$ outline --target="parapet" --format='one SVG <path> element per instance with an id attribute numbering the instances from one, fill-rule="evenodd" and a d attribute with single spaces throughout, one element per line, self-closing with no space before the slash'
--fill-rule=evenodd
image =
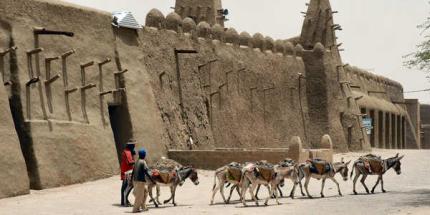
<path id="1" fill-rule="evenodd" d="M 242 46 L 246 46 L 250 47 L 252 44 L 252 38 L 250 34 L 246 32 L 242 32 L 241 34 L 240 32 L 239 39 L 239 44 Z"/>
<path id="2" fill-rule="evenodd" d="M 234 28 L 230 28 L 226 31 L 225 36 L 225 40 L 228 44 L 229 43 L 236 45 L 239 45 L 239 36 L 237 32 Z"/>
<path id="3" fill-rule="evenodd" d="M 206 38 L 210 38 L 211 32 L 211 26 L 206 22 L 200 22 L 197 26 L 197 33 L 198 37 Z"/>
<path id="4" fill-rule="evenodd" d="M 177 13 L 173 12 L 169 14 L 168 14 L 166 18 L 166 29 L 176 31 L 174 32 L 179 32 L 179 30 L 182 25 L 182 19 Z"/>
<path id="5" fill-rule="evenodd" d="M 220 24 L 216 24 L 212 26 L 211 31 L 212 35 L 212 39 L 222 41 L 224 41 L 224 29 Z"/>
<path id="6" fill-rule="evenodd" d="M 184 33 L 192 33 L 192 31 L 195 31 L 197 26 L 196 25 L 196 24 L 193 19 L 192 19 L 188 17 L 184 19 L 183 20 L 182 24 Z"/>
<path id="7" fill-rule="evenodd" d="M 157 9 L 153 9 L 147 14 L 146 19 L 146 21 L 145 26 L 149 27 L 153 27 L 159 29 L 163 29 L 165 25 L 165 18 L 161 11 L 160 11 Z"/>
<path id="8" fill-rule="evenodd" d="M 258 49 L 263 50 L 264 44 L 264 40 L 265 40 L 263 35 L 259 33 L 255 33 L 257 34 L 254 34 L 252 40 L 251 39 L 252 43 L 252 47 L 255 48 L 260 48 Z"/>
<path id="9" fill-rule="evenodd" d="M 273 38 L 269 37 L 271 36 L 266 36 L 264 42 L 264 50 L 267 51 L 274 51 L 274 42 Z"/>
<path id="10" fill-rule="evenodd" d="M 357 76 L 382 84 L 389 86 L 395 87 L 403 91 L 403 86 L 398 82 L 379 75 L 374 74 L 367 71 L 363 69 L 353 66 L 349 66 L 345 68 L 345 71 Z"/>
<path id="11" fill-rule="evenodd" d="M 198 25 L 192 17 L 187 17 L 181 20 L 181 16 L 177 13 L 173 12 L 165 16 L 157 9 L 153 9 L 146 15 L 146 26 L 151 28 L 162 29 L 178 32 L 181 30 L 181 32 L 195 35 L 196 37 L 203 38 L 210 40 L 217 40 L 222 42 L 244 47 L 257 48 L 262 52 L 271 53 L 279 53 L 283 55 L 293 55 L 302 56 L 303 48 L 299 43 L 296 47 L 288 40 L 275 40 L 269 36 L 264 36 L 260 33 L 256 33 L 252 36 L 248 33 L 244 31 L 239 34 L 234 28 L 230 28 L 226 29 L 220 24 L 211 25 L 205 21 L 199 22 Z"/>

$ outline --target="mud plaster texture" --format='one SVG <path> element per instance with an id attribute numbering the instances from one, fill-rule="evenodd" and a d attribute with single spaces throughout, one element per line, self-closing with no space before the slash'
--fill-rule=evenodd
<path id="1" fill-rule="evenodd" d="M 0 198 L 25 194 L 29 194 L 29 181 L 26 167 L 24 159 L 22 155 L 17 133 L 16 133 L 9 105 L 8 96 L 4 87 L 0 85 L 0 132 L 1 140 L 0 145 L 1 149 L 0 154 L 0 160 L 2 172 L 0 175 Z"/>
<path id="2" fill-rule="evenodd" d="M 362 127 L 362 118 L 360 108 L 375 101 L 382 103 L 394 113 L 407 118 L 407 114 L 403 106 L 397 105 L 403 98 L 401 85 L 382 77 L 368 78 L 381 85 L 389 97 L 363 96 L 361 103 L 356 97 L 369 92 L 363 90 L 355 92 L 351 85 L 358 80 L 352 74 L 357 74 L 361 77 L 374 77 L 364 72 L 349 72 L 340 57 L 329 0 L 311 0 L 300 36 L 289 40 L 276 40 L 258 33 L 252 36 L 245 32 L 238 33 L 234 28 L 224 29 L 221 24 L 214 24 L 207 18 L 198 23 L 174 13 L 164 15 L 155 8 L 148 13 L 145 25 L 142 29 L 136 30 L 112 27 L 109 13 L 50 0 L 2 0 L 0 4 L 0 22 L 1 48 L 18 47 L 6 63 L 5 77 L 13 83 L 6 88 L 13 118 L 21 147 L 15 146 L 10 155 L 17 158 L 25 157 L 31 189 L 41 189 L 108 177 L 118 172 L 118 155 L 129 138 L 137 139 L 137 147 L 145 147 L 149 153 L 148 160 L 149 164 L 168 154 L 168 150 L 200 150 L 212 152 L 218 149 L 241 149 L 256 150 L 264 148 L 285 149 L 291 146 L 290 137 L 299 136 L 303 143 L 299 151 L 318 158 L 318 148 L 325 148 L 320 142 L 322 135 L 329 134 L 333 142 L 332 149 L 338 151 L 370 150 L 370 142 Z M 36 55 L 32 55 L 33 75 L 29 72 L 27 52 L 35 48 L 34 27 L 73 32 L 75 37 L 52 35 L 39 35 L 39 45 L 44 50 L 39 53 L 40 75 L 37 70 Z M 60 78 L 51 84 L 52 100 L 47 96 L 45 58 L 58 56 L 73 49 L 76 53 L 67 57 L 67 85 L 61 60 L 51 61 L 51 77 L 60 73 Z M 65 103 L 65 92 L 74 88 L 78 89 L 69 95 L 71 121 Z M 85 68 L 85 82 L 83 86 L 80 65 L 94 60 L 94 65 Z M 102 66 L 103 77 L 100 82 L 98 63 L 108 58 L 112 61 Z M 218 1 L 209 1 L 213 8 L 221 8 Z M 371 86 L 374 82 L 364 82 L 363 88 Z M 89 84 L 97 85 L 86 90 L 84 86 Z M 48 107 L 48 102 L 52 102 L 52 113 Z M 87 119 L 81 108 L 86 107 Z M 180 1 L 186 6 L 192 1 Z M 3 196 L 16 195 L 6 192 Z M 194 144 L 188 144 L 191 136 Z M 13 174 L 22 176 L 22 171 Z M 1 98 L 6 102 L 6 94 Z M 7 129 L 13 128 L 10 122 Z M 0 178 L 5 177 L 1 171 Z"/>
<path id="3" fill-rule="evenodd" d="M 426 105 L 428 104 L 424 105 L 421 105 L 420 107 L 421 123 L 421 131 L 423 132 L 421 141 L 422 143 L 422 148 L 425 149 L 430 149 L 430 105 Z"/>

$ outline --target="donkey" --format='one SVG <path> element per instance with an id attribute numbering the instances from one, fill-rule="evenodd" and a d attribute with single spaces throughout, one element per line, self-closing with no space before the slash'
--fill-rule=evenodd
<path id="1" fill-rule="evenodd" d="M 360 181 L 363 186 L 368 194 L 370 193 L 368 188 L 365 183 L 365 181 L 368 175 L 379 175 L 376 184 L 372 187 L 371 193 L 373 194 L 376 187 L 381 181 L 381 190 L 384 194 L 386 191 L 384 188 L 383 176 L 389 169 L 393 168 L 397 175 L 401 175 L 401 160 L 405 155 L 399 156 L 397 152 L 396 156 L 386 159 L 380 159 L 380 157 L 376 157 L 372 155 L 368 155 L 361 157 L 356 161 L 354 162 L 350 177 L 352 178 L 355 169 L 356 174 L 353 180 L 353 191 L 355 195 L 357 195 L 356 188 L 356 183 L 360 175 L 363 175 Z"/>
<path id="2" fill-rule="evenodd" d="M 263 178 L 263 174 L 262 170 L 257 165 L 253 163 L 248 163 L 243 169 L 241 195 L 242 202 L 244 206 L 247 206 L 245 199 L 246 190 L 249 189 L 249 193 L 251 194 L 253 200 L 255 201 L 256 205 L 258 205 L 258 201 L 254 194 L 254 191 L 258 185 L 263 185 L 268 186 L 269 191 L 269 195 L 266 199 L 264 204 L 267 205 L 270 198 L 274 195 L 277 204 L 281 204 L 278 200 L 278 196 L 277 187 L 286 176 L 291 173 L 292 167 L 282 167 L 276 166 L 271 169 L 272 174 L 268 180 Z"/>
<path id="3" fill-rule="evenodd" d="M 242 165 L 238 163 L 234 162 L 217 169 L 215 172 L 214 179 L 214 184 L 212 190 L 212 195 L 211 199 L 210 204 L 213 205 L 215 193 L 219 190 L 221 195 L 223 199 L 226 204 L 229 204 L 234 189 L 236 189 L 240 196 L 239 190 L 240 186 L 239 185 L 241 181 L 242 175 Z M 227 187 L 232 184 L 233 185 L 230 190 L 230 194 L 227 200 L 226 199 L 224 193 L 224 186 L 227 182 L 228 183 Z M 217 182 L 217 178 L 218 180 L 218 185 Z"/>
<path id="4" fill-rule="evenodd" d="M 175 207 L 176 206 L 175 197 L 176 189 L 178 185 L 182 185 L 188 177 L 195 185 L 199 185 L 198 174 L 195 168 L 189 167 L 181 167 L 181 168 L 170 171 L 167 173 L 161 173 L 155 174 L 158 170 L 152 168 L 152 180 L 148 179 L 148 185 L 149 195 L 151 199 L 154 199 L 152 193 L 153 188 L 156 187 L 157 194 L 154 203 L 157 208 L 161 204 L 159 200 L 160 192 L 159 186 L 166 186 L 170 187 L 171 197 L 163 202 L 165 204 L 171 201 Z M 161 174 L 168 174 L 167 181 L 163 178 Z"/>
<path id="5" fill-rule="evenodd" d="M 301 178 L 299 178 L 300 182 L 305 177 L 305 185 L 304 183 L 306 193 L 309 198 L 314 198 L 309 194 L 308 187 L 310 178 L 314 178 L 319 180 L 322 179 L 321 196 L 324 199 L 324 190 L 325 182 L 327 178 L 331 179 L 337 186 L 339 195 L 342 196 L 339 184 L 335 178 L 336 173 L 340 173 L 344 181 L 348 181 L 348 170 L 349 172 L 348 166 L 351 161 L 345 163 L 342 158 L 341 162 L 332 163 L 320 160 L 312 160 L 299 166 L 299 172 L 301 172 Z M 325 170 L 318 172 L 311 170 L 316 167 L 313 165 L 322 165 Z M 324 168 L 329 167 L 328 170 Z M 301 187 L 301 183 L 300 184 Z"/>
<path id="6" fill-rule="evenodd" d="M 298 167 L 297 163 L 293 160 L 289 158 L 286 158 L 278 163 L 277 167 L 292 167 L 295 169 L 290 169 L 290 173 L 285 175 L 287 176 L 279 183 L 277 187 L 280 197 L 284 197 L 281 189 L 285 184 L 285 180 L 284 179 L 289 179 L 295 184 L 296 184 L 298 180 L 300 184 L 299 178 L 303 178 L 304 177 L 302 173 L 298 171 Z M 293 186 L 289 196 L 293 199 L 294 199 L 295 190 L 295 186 Z M 257 190 L 255 195 L 258 200 L 258 195 L 261 185 L 258 185 Z M 302 195 L 305 196 L 304 192 L 303 191 L 302 186 L 300 186 Z M 272 198 L 276 198 L 273 195 Z"/>

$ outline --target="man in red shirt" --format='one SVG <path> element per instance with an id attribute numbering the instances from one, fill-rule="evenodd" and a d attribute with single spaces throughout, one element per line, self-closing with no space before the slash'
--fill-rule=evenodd
<path id="1" fill-rule="evenodd" d="M 121 173 L 122 186 L 121 189 L 121 205 L 126 207 L 132 204 L 128 201 L 128 197 L 131 191 L 131 186 L 128 185 L 128 181 L 125 176 L 125 173 L 128 171 L 133 170 L 135 161 L 134 156 L 136 153 L 134 149 L 135 147 L 135 141 L 134 139 L 130 139 L 127 144 L 125 149 L 124 150 L 121 155 L 121 165 L 120 163 Z"/>

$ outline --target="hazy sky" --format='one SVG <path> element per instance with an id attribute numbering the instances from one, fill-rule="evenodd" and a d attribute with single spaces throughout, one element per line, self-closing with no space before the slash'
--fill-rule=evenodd
<path id="1" fill-rule="evenodd" d="M 403 67 L 403 56 L 413 51 L 415 47 L 423 38 L 416 26 L 422 23 L 430 12 L 430 5 L 427 0 L 331 0 L 333 10 L 339 11 L 334 20 L 343 27 L 343 31 L 338 32 L 339 42 L 343 42 L 345 50 L 342 54 L 344 62 L 390 78 L 403 84 L 405 91 L 418 90 L 430 88 L 430 82 L 426 79 L 427 75 L 421 72 Z M 229 9 L 230 13 L 226 27 L 233 27 L 238 31 L 246 31 L 252 34 L 258 32 L 276 39 L 286 39 L 300 34 L 303 18 L 301 11 L 306 11 L 305 0 L 223 0 L 223 7 Z M 64 0 L 66 1 L 107 11 L 131 11 L 142 25 L 144 23 L 147 12 L 154 7 L 160 10 L 165 14 L 171 13 L 175 0 Z M 407 98 L 418 98 L 424 103 L 430 103 L 430 92 L 407 94 Z"/>

